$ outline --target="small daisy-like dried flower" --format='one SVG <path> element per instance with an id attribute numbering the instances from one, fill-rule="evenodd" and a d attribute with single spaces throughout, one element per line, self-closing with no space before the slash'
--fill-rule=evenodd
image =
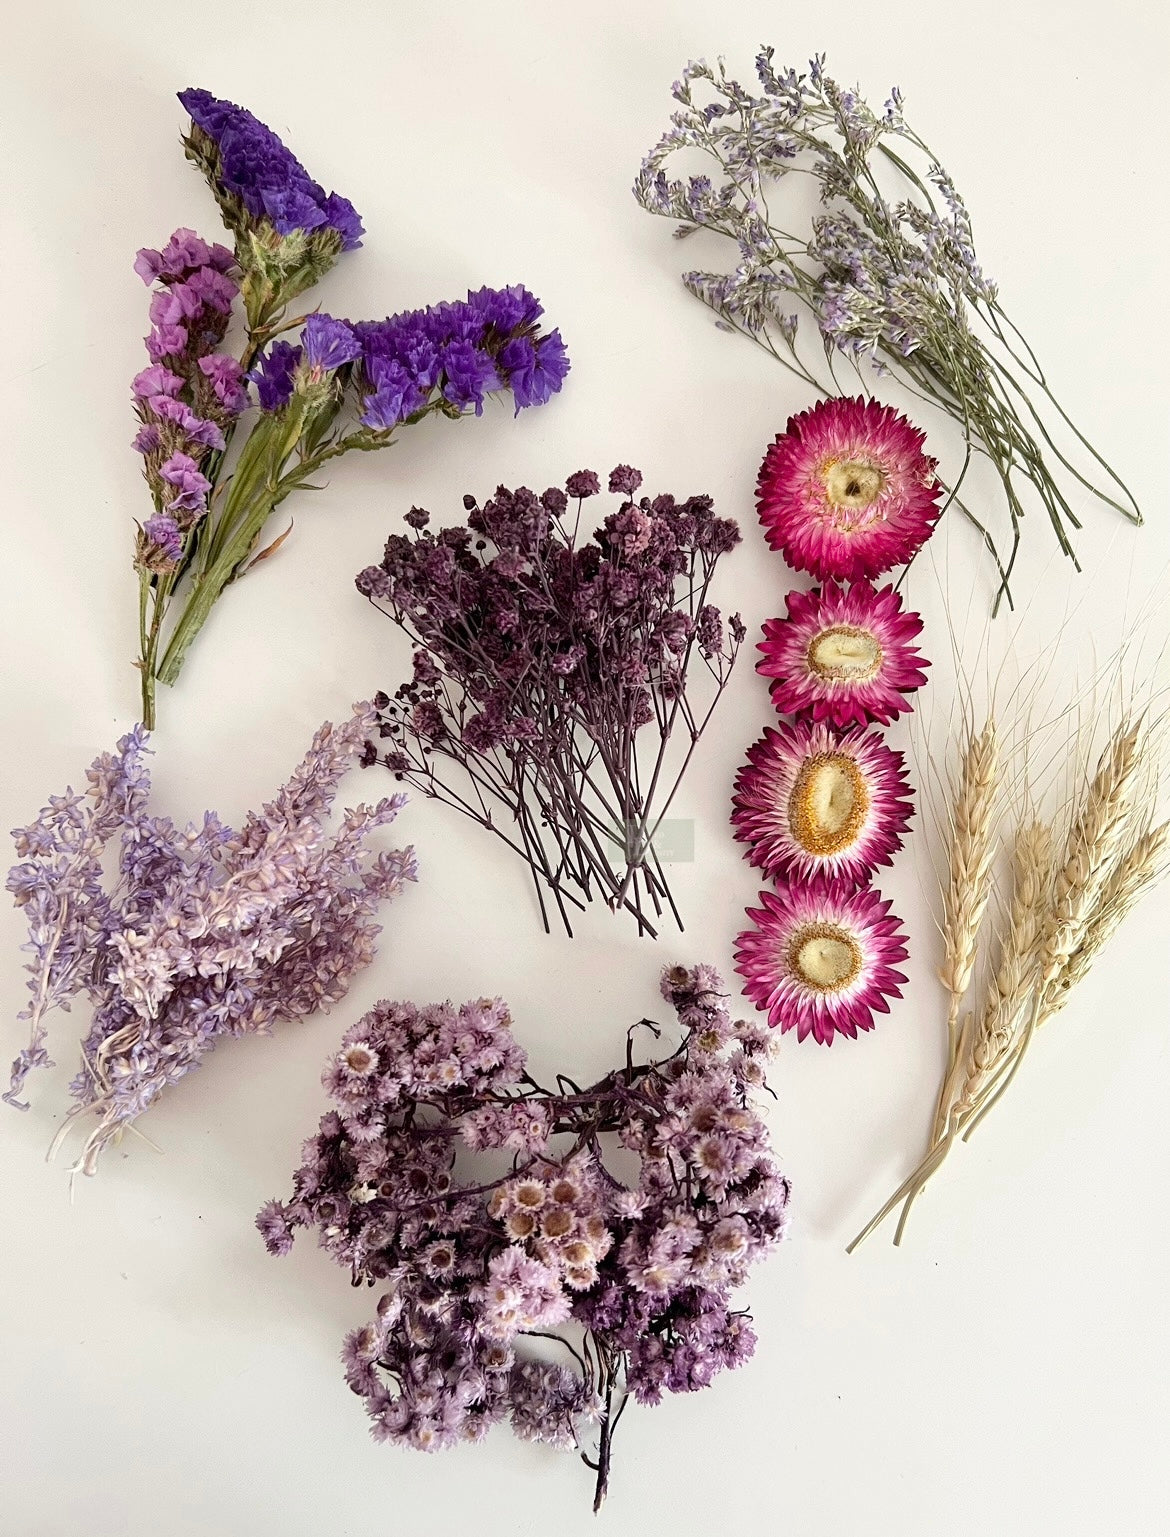
<path id="1" fill-rule="evenodd" d="M 748 751 L 748 762 L 737 775 L 732 824 L 736 838 L 750 846 L 748 860 L 770 877 L 789 875 L 797 879 L 822 873 L 858 885 L 877 867 L 889 863 L 909 824 L 913 809 L 902 754 L 888 747 L 877 732 L 854 730 L 842 735 L 826 725 L 798 722 L 769 729 Z"/>
<path id="2" fill-rule="evenodd" d="M 371 1047 L 361 1042 L 354 1042 L 342 1050 L 339 1056 L 339 1063 L 346 1075 L 358 1078 L 366 1078 L 377 1069 L 378 1055 Z"/>
<path id="3" fill-rule="evenodd" d="M 628 1398 L 655 1405 L 667 1394 L 694 1392 L 748 1359 L 756 1343 L 748 1315 L 731 1294 L 786 1232 L 790 1186 L 774 1160 L 767 1127 L 750 1100 L 722 981 L 711 967 L 673 968 L 663 976 L 662 992 L 677 1014 L 683 1040 L 658 1061 L 634 1062 L 631 1043 L 621 1064 L 585 1088 L 559 1078 L 551 1090 L 531 1077 L 500 1000 L 428 1006 L 380 1003 L 342 1042 L 378 1051 L 380 1071 L 357 1086 L 328 1079 L 334 1105 L 305 1149 L 290 1203 L 268 1202 L 256 1221 L 272 1253 L 287 1253 L 296 1228 L 310 1226 L 353 1283 L 387 1286 L 373 1322 L 349 1335 L 342 1353 L 348 1387 L 364 1400 L 375 1439 L 433 1451 L 481 1438 L 489 1426 L 507 1418 L 517 1436 L 579 1453 L 595 1475 L 594 1510 L 607 1497 L 614 1433 Z M 455 1093 L 437 1085 L 432 1067 L 447 1058 L 452 1042 L 460 1042 L 461 1082 Z M 510 1167 L 455 1168 L 468 1150 L 511 1149 Z M 539 1148 L 509 1141 L 518 1112 L 546 1128 Z M 371 1124 L 379 1131 L 375 1142 L 358 1141 L 352 1128 Z M 358 1180 L 375 1184 L 377 1201 L 358 1199 Z M 725 1046 L 700 1049 L 698 1036 L 711 1031 Z M 554 1362 L 543 1358 L 555 1339 L 566 1349 Z M 470 1140 L 456 1130 L 473 1117 L 476 1130 Z"/>
<path id="4" fill-rule="evenodd" d="M 923 452 L 924 434 L 891 407 L 859 397 L 828 399 L 795 416 L 767 450 L 759 475 L 756 503 L 769 545 L 783 553 L 790 566 L 811 572 L 818 580 L 850 581 L 873 577 L 908 562 L 929 536 L 939 516 L 940 485 L 935 476 L 936 461 Z"/>
<path id="5" fill-rule="evenodd" d="M 779 713 L 807 714 L 841 727 L 873 721 L 885 725 L 912 708 L 907 696 L 925 683 L 928 663 L 912 644 L 923 628 L 918 614 L 904 610 L 900 596 L 889 586 L 877 590 L 868 582 L 860 581 L 846 587 L 830 582 L 810 592 L 792 591 L 787 595 L 787 617 L 766 620 L 757 671 L 772 680 L 772 700 Z"/>
<path id="6" fill-rule="evenodd" d="M 906 977 L 894 967 L 908 955 L 905 935 L 888 904 L 870 887 L 857 891 L 819 876 L 809 881 L 778 883 L 775 890 L 760 892 L 761 908 L 747 910 L 755 926 L 737 937 L 736 968 L 745 980 L 745 992 L 780 1031 L 796 1030 L 799 1041 L 809 1036 L 828 1046 L 839 1033 L 855 1038 L 859 1030 L 873 1029 L 875 1012 L 888 1012 L 888 998 L 899 997 Z"/>
<path id="7" fill-rule="evenodd" d="M 545 1185 L 538 1179 L 527 1179 L 517 1182 L 512 1188 L 512 1200 L 517 1208 L 529 1211 L 538 1211 L 545 1203 L 547 1193 Z"/>

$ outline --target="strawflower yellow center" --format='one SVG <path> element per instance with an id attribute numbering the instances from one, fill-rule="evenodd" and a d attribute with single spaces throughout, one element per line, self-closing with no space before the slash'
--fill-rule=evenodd
<path id="1" fill-rule="evenodd" d="M 865 780 L 854 759 L 843 754 L 821 753 L 810 756 L 801 766 L 789 801 L 789 824 L 792 835 L 807 853 L 824 857 L 833 855 L 852 845 L 865 821 L 869 806 L 869 795 Z"/>
<path id="2" fill-rule="evenodd" d="M 809 923 L 801 926 L 793 935 L 789 943 L 788 959 L 791 969 L 808 988 L 821 993 L 835 993 L 848 986 L 856 977 L 861 969 L 862 957 L 857 941 L 844 929 L 830 923 Z"/>
<path id="3" fill-rule="evenodd" d="M 865 460 L 829 458 L 820 465 L 820 474 L 828 503 L 840 515 L 833 522 L 842 532 L 867 527 L 880 512 L 876 505 L 886 484 L 886 476 L 881 467 Z"/>
<path id="4" fill-rule="evenodd" d="M 808 644 L 807 661 L 811 671 L 826 679 L 866 682 L 874 678 L 880 670 L 883 660 L 883 651 L 878 639 L 869 631 L 853 625 L 840 625 L 827 628 L 817 633 Z"/>

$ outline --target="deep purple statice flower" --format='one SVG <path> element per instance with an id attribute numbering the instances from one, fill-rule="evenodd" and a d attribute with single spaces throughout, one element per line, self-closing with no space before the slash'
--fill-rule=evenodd
<path id="1" fill-rule="evenodd" d="M 381 696 L 380 736 L 389 749 L 373 753 L 399 777 L 472 816 L 530 863 L 547 927 L 546 888 L 571 932 L 567 910 L 598 895 L 612 907 L 628 910 L 648 935 L 672 899 L 651 837 L 731 672 L 745 630 L 736 615 L 725 624 L 707 597 L 718 560 L 740 540 L 736 523 L 716 516 L 709 496 L 635 498 L 642 474 L 625 464 L 614 469 L 608 484 L 622 500 L 589 536 L 580 504 L 602 492 L 598 474 L 583 469 L 544 493 L 501 487 L 483 507 L 466 497 L 467 523 L 430 531 L 426 512 L 414 508 L 405 520 L 411 532 L 390 535 L 381 564 L 359 574 L 358 589 L 402 626 L 415 646 L 413 676 L 390 696 Z M 705 702 L 687 694 L 692 667 L 714 692 Z"/>
<path id="2" fill-rule="evenodd" d="M 304 325 L 301 339 L 308 366 L 325 371 L 333 371 L 361 356 L 362 347 L 352 328 L 345 321 L 320 313 L 309 316 Z"/>
<path id="3" fill-rule="evenodd" d="M 341 251 L 358 247 L 364 230 L 352 203 L 334 192 L 327 195 L 275 133 L 244 108 L 212 96 L 208 91 L 191 87 L 179 93 L 179 100 L 192 118 L 192 147 L 200 162 L 210 163 L 210 171 L 223 199 L 235 201 L 254 221 L 265 221 L 281 236 L 321 230 L 334 230 Z"/>
<path id="4" fill-rule="evenodd" d="M 628 1398 L 654 1405 L 667 1393 L 694 1392 L 751 1356 L 755 1340 L 748 1314 L 732 1301 L 752 1266 L 785 1235 L 790 1194 L 751 1096 L 764 1082 L 768 1029 L 729 1017 L 718 974 L 700 966 L 668 968 L 661 987 L 684 1032 L 678 1048 L 658 1062 L 620 1066 L 583 1091 L 562 1078 L 552 1091 L 531 1078 L 502 1001 L 481 999 L 460 1006 L 382 1002 L 346 1033 L 323 1078 L 333 1103 L 306 1147 L 289 1202 L 268 1202 L 256 1222 L 271 1253 L 287 1253 L 297 1228 L 317 1228 L 319 1242 L 354 1280 L 383 1287 L 374 1320 L 347 1337 L 342 1353 L 348 1384 L 364 1401 L 375 1438 L 431 1451 L 482 1437 L 493 1423 L 508 1418 L 516 1435 L 579 1451 L 595 1474 L 595 1510 L 606 1496 L 614 1427 Z M 529 1352 L 528 1336 L 553 1334 L 565 1351 L 554 1363 Z M 468 1152 L 488 1154 L 483 1169 L 465 1166 Z"/>
<path id="5" fill-rule="evenodd" d="M 281 340 L 273 341 L 247 376 L 256 387 L 261 409 L 267 412 L 278 410 L 287 404 L 293 393 L 293 378 L 296 368 L 304 355 L 304 348 Z"/>
<path id="6" fill-rule="evenodd" d="M 76 1168 L 94 1174 L 102 1149 L 143 1113 L 163 1089 L 193 1069 L 222 1036 L 267 1032 L 280 1021 L 302 1018 L 344 997 L 352 977 L 373 958 L 377 907 L 416 876 L 413 850 L 374 851 L 366 845 L 371 833 L 393 821 L 405 798 L 399 795 L 347 811 L 335 831 L 327 825 L 340 780 L 362 750 L 374 716 L 368 706 L 358 706 L 349 722 L 320 728 L 307 755 L 276 798 L 234 832 L 211 813 L 184 828 L 150 813 L 145 731 L 139 727 L 91 766 L 86 793 L 54 797 L 33 824 L 14 833 L 18 859 L 6 882 L 30 924 L 30 1044 L 16 1057 L 6 1101 L 25 1109 L 18 1096 L 31 1069 L 48 1066 L 46 1015 L 83 993 L 93 1008 L 70 1118 L 97 1118 Z M 115 865 L 102 859 L 111 843 L 119 845 Z"/>
<path id="7" fill-rule="evenodd" d="M 479 414 L 488 393 L 511 389 L 517 412 L 525 406 L 543 404 L 558 392 L 571 366 L 559 331 L 541 335 L 536 327 L 544 309 L 522 284 L 500 289 L 481 288 L 466 299 L 397 314 L 381 322 L 363 322 L 352 327 L 362 347 L 363 422 L 376 430 L 390 429 L 436 400 Z"/>

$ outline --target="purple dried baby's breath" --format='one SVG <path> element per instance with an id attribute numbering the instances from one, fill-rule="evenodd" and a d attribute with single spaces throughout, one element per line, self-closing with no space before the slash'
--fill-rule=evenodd
<path id="1" fill-rule="evenodd" d="M 69 1117 L 98 1116 L 77 1167 L 95 1173 L 102 1148 L 136 1120 L 162 1089 L 196 1067 L 221 1036 L 266 1032 L 278 1021 L 301 1018 L 344 997 L 351 979 L 373 956 L 378 905 L 417 877 L 413 849 L 374 851 L 366 840 L 394 820 L 406 797 L 399 795 L 346 811 L 336 830 L 327 825 L 341 778 L 361 753 L 375 716 L 364 704 L 342 726 L 323 725 L 301 764 L 274 800 L 233 832 L 210 813 L 184 828 L 148 813 L 150 783 L 144 760 L 147 733 L 139 727 L 89 769 L 87 792 L 54 797 L 35 822 L 13 834 L 20 862 L 9 872 L 7 886 L 28 917 L 30 1042 L 14 1063 L 6 1101 L 27 1109 L 19 1097 L 31 1069 L 48 1066 L 46 1014 L 82 993 L 94 1008 L 73 1090 L 78 1103 Z M 103 853 L 117 839 L 117 874 L 103 870 Z"/>
<path id="2" fill-rule="evenodd" d="M 433 530 L 421 508 L 406 514 L 409 533 L 390 535 L 381 564 L 358 575 L 358 589 L 399 623 L 414 643 L 413 677 L 379 700 L 378 737 L 387 747 L 368 751 L 408 783 L 455 807 L 507 842 L 531 867 L 546 927 L 548 890 L 571 934 L 568 909 L 596 896 L 634 915 L 642 932 L 653 935 L 658 916 L 674 906 L 652 839 L 726 683 L 745 632 L 736 615 L 727 626 L 706 599 L 718 560 L 739 542 L 736 523 L 716 516 L 709 496 L 634 498 L 641 485 L 641 472 L 622 464 L 609 477 L 610 491 L 623 499 L 594 531 L 568 508 L 601 494 L 601 477 L 585 469 L 543 493 L 500 487 L 484 505 L 466 496 L 467 523 Z"/>
<path id="3" fill-rule="evenodd" d="M 614 1430 L 627 1398 L 654 1405 L 667 1393 L 695 1391 L 751 1356 L 756 1337 L 732 1294 L 786 1232 L 790 1185 L 775 1163 L 766 1128 L 750 1102 L 772 1042 L 755 1024 L 730 1019 L 717 972 L 701 966 L 666 970 L 661 987 L 683 1030 L 681 1044 L 661 1060 L 640 1065 L 632 1059 L 583 1090 L 562 1077 L 553 1091 L 533 1079 L 500 1000 L 425 1006 L 383 1001 L 346 1033 L 323 1078 L 334 1105 L 305 1149 L 289 1202 L 269 1201 L 256 1220 L 270 1253 L 287 1254 L 297 1228 L 316 1228 L 320 1243 L 355 1281 L 383 1286 L 375 1319 L 348 1337 L 341 1352 L 348 1386 L 364 1400 L 374 1438 L 430 1451 L 477 1439 L 506 1417 L 517 1436 L 579 1452 L 595 1474 L 595 1510 L 606 1496 Z M 554 1363 L 528 1354 L 528 1339 L 558 1340 L 564 1353 Z M 454 1170 L 459 1148 L 495 1155 L 483 1168 Z M 610 1166 L 615 1143 L 627 1150 L 619 1172 Z M 500 1173 L 500 1149 L 511 1155 Z"/>

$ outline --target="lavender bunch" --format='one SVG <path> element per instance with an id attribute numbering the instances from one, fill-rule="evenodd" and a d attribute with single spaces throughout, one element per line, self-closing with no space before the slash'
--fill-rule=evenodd
<path id="1" fill-rule="evenodd" d="M 7 887 L 28 916 L 31 1002 L 21 1016 L 30 1021 L 30 1042 L 14 1061 L 6 1102 L 27 1110 L 19 1097 L 30 1070 L 50 1066 L 46 1015 L 83 993 L 94 1011 L 81 1045 L 82 1066 L 71 1088 L 76 1102 L 61 1131 L 81 1117 L 97 1117 L 74 1170 L 95 1174 L 102 1149 L 134 1124 L 162 1090 L 197 1066 L 222 1036 L 269 1032 L 276 1022 L 302 1018 L 343 998 L 353 977 L 373 956 L 378 905 L 417 877 L 413 849 L 375 852 L 366 846 L 371 834 L 394 820 L 406 797 L 399 795 L 347 811 L 335 833 L 326 827 L 340 780 L 361 751 L 374 719 L 368 706 L 359 706 L 345 725 L 322 725 L 303 761 L 274 800 L 233 832 L 212 813 L 184 827 L 148 813 L 147 733 L 139 726 L 91 765 L 86 793 L 53 797 L 33 824 L 13 833 L 20 862 L 8 872 Z M 116 866 L 105 857 L 112 842 L 117 848 Z"/>
<path id="2" fill-rule="evenodd" d="M 678 106 L 670 128 L 644 162 L 633 189 L 642 208 L 677 221 L 679 237 L 706 230 L 734 241 L 738 258 L 733 272 L 689 271 L 682 276 L 687 288 L 715 311 L 723 328 L 749 337 L 823 396 L 849 394 L 836 377 L 838 359 L 852 367 L 865 386 L 864 364 L 879 376 L 893 373 L 914 394 L 947 412 L 963 429 L 965 454 L 950 494 L 980 533 L 1000 574 L 995 604 L 1008 598 L 1026 504 L 1023 482 L 1030 483 L 1051 522 L 1062 551 L 1077 563 L 1069 531 L 1081 527 L 1060 472 L 1138 525 L 1143 519 L 1130 491 L 1059 406 L 1033 350 L 1008 317 L 975 255 L 970 214 L 936 155 L 904 120 L 902 95 L 895 87 L 881 114 L 825 74 L 822 56 L 813 60 L 807 75 L 773 69 L 773 49 L 764 47 L 755 62 L 762 94 L 752 94 L 727 77 L 723 64 L 690 63 L 672 90 Z M 1003 560 L 991 533 L 957 496 L 975 454 L 989 461 L 1002 486 L 1010 521 L 1011 549 Z M 821 209 L 804 233 L 783 206 L 788 177 L 812 176 L 819 185 Z M 670 180 L 665 167 L 677 153 L 697 151 L 714 162 L 714 172 Z M 1074 465 L 1054 435 L 1064 429 L 1095 462 L 1106 478 L 1091 479 Z M 802 306 L 817 327 L 812 339 L 799 324 Z"/>
<path id="3" fill-rule="evenodd" d="M 193 120 L 184 142 L 188 157 L 203 171 L 234 239 L 234 252 L 181 228 L 161 250 L 140 250 L 134 268 L 151 288 L 149 364 L 132 382 L 139 429 L 135 441 L 155 510 L 139 528 L 136 549 L 143 715 L 147 728 L 154 726 L 156 683 L 174 684 L 192 643 L 225 588 L 278 550 L 288 531 L 260 550 L 261 533 L 276 508 L 335 457 L 389 446 L 399 429 L 433 416 L 480 414 L 489 393 L 510 391 L 516 410 L 544 403 L 559 390 L 570 365 L 559 332 L 540 333 L 541 304 L 523 287 L 484 288 L 460 301 L 355 324 L 320 313 L 289 315 L 290 303 L 321 279 L 342 253 L 359 245 L 363 226 L 348 200 L 323 191 L 275 135 L 247 111 L 194 89 L 179 96 Z M 223 348 L 237 295 L 244 311 L 245 335 L 239 355 Z M 251 386 L 260 405 L 243 434 L 240 423 L 252 405 Z"/>
<path id="4" fill-rule="evenodd" d="M 467 523 L 428 532 L 429 514 L 416 507 L 405 518 L 413 532 L 388 538 L 382 563 L 359 574 L 357 588 L 405 629 L 415 646 L 412 678 L 389 696 L 378 694 L 380 736 L 391 744 L 381 756 L 371 744 L 367 761 L 381 759 L 399 778 L 462 812 L 506 842 L 532 869 L 546 931 L 550 923 L 543 888 L 549 889 L 570 935 L 569 909 L 599 894 L 612 907 L 633 913 L 643 934 L 655 935 L 652 919 L 669 907 L 682 928 L 652 840 L 728 679 L 745 631 L 738 614 L 725 623 L 707 594 L 719 557 L 740 542 L 736 523 L 714 516 L 709 496 L 636 498 L 643 476 L 627 465 L 611 473 L 608 488 L 622 500 L 590 538 L 581 536 L 582 504 L 601 490 L 597 474 L 582 470 L 542 495 L 501 487 L 482 507 L 466 496 Z M 691 670 L 699 667 L 712 691 L 705 706 L 688 696 Z M 668 749 L 677 730 L 686 748 L 674 767 Z"/>
<path id="5" fill-rule="evenodd" d="M 595 1474 L 595 1511 L 607 1494 L 613 1434 L 628 1399 L 655 1405 L 665 1393 L 697 1391 L 751 1355 L 755 1341 L 749 1316 L 730 1300 L 752 1266 L 785 1235 L 790 1185 L 775 1164 L 765 1126 L 750 1104 L 773 1039 L 766 1027 L 728 1017 L 719 976 L 708 966 L 665 970 L 661 987 L 684 1032 L 679 1047 L 658 1062 L 635 1064 L 629 1030 L 625 1063 L 584 1090 L 561 1074 L 552 1090 L 531 1077 L 501 1000 L 425 1006 L 384 1001 L 347 1032 L 323 1079 L 334 1104 L 305 1148 L 289 1203 L 268 1202 L 256 1220 L 271 1253 L 287 1253 L 297 1228 L 317 1228 L 320 1245 L 360 1283 L 384 1288 L 374 1321 L 348 1336 L 342 1354 L 349 1387 L 363 1399 L 376 1439 L 433 1451 L 481 1436 L 506 1417 L 519 1437 L 578 1451 Z M 467 1152 L 486 1155 L 478 1172 L 462 1172 Z"/>

